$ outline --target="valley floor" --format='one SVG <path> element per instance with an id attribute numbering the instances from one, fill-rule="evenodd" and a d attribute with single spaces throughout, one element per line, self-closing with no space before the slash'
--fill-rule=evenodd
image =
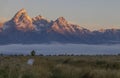
<path id="1" fill-rule="evenodd" d="M 120 78 L 120 56 L 0 56 L 0 78 Z M 34 59 L 34 61 L 33 65 L 26 64 L 29 59 Z"/>

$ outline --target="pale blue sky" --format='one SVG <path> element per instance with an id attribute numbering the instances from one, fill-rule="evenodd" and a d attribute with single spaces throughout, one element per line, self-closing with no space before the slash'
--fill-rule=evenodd
<path id="1" fill-rule="evenodd" d="M 116 27 L 120 28 L 120 0 L 0 0 L 0 20 L 3 19 L 9 19 L 13 17 L 16 12 L 22 8 L 25 8 L 28 12 L 28 14 L 32 17 L 36 16 L 40 14 L 45 17 L 51 20 L 55 20 L 57 18 L 61 16 L 65 17 L 68 21 L 76 23 L 82 25 L 91 29 L 95 29 L 104 27 L 105 28 L 113 27 L 118 28 Z"/>

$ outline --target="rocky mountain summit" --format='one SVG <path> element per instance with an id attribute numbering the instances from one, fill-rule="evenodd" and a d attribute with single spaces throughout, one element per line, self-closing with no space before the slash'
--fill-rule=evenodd
<path id="1" fill-rule="evenodd" d="M 0 44 L 19 43 L 50 43 L 54 42 L 63 43 L 82 43 L 93 44 L 110 43 L 119 43 L 120 41 L 120 29 L 104 29 L 96 31 L 90 31 L 90 30 L 85 28 L 78 25 L 69 23 L 64 17 L 60 17 L 55 20 L 56 21 L 46 19 L 46 18 L 40 15 L 37 16 L 33 18 L 30 17 L 25 9 L 20 9 L 22 10 L 18 11 L 12 19 L 8 21 L 3 24 L 0 24 Z"/>

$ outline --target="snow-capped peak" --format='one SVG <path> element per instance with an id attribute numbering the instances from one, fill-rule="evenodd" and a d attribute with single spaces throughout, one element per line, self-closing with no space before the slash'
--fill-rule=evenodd
<path id="1" fill-rule="evenodd" d="M 61 25 L 65 25 L 68 24 L 68 23 L 64 17 L 61 17 L 57 18 L 56 22 Z"/>
<path id="2" fill-rule="evenodd" d="M 13 27 L 18 30 L 25 31 L 30 31 L 35 29 L 32 23 L 32 20 L 27 13 L 27 12 L 24 8 L 22 9 L 16 13 L 14 17 L 9 21 L 8 22 L 6 26 L 8 26 L 4 28 L 9 28 Z M 12 25 L 9 26 L 9 24 L 11 24 L 12 22 Z"/>
<path id="3" fill-rule="evenodd" d="M 24 8 L 22 9 L 21 10 L 17 12 L 13 18 L 14 22 L 18 22 L 24 20 L 30 20 L 28 21 L 32 22 L 32 19 L 28 16 L 27 12 Z"/>
<path id="4" fill-rule="evenodd" d="M 51 22 L 49 20 L 44 17 L 40 15 L 37 16 L 31 19 L 34 21 L 39 21 L 44 20 L 48 22 Z"/>
<path id="5" fill-rule="evenodd" d="M 17 12 L 20 13 L 20 12 L 23 13 L 27 12 L 26 9 L 23 8 Z"/>
<path id="6" fill-rule="evenodd" d="M 12 18 L 17 18 L 22 15 L 26 15 L 27 13 L 25 9 L 24 8 L 20 10 L 15 14 L 16 15 Z"/>
<path id="7" fill-rule="evenodd" d="M 45 19 L 46 18 L 40 15 L 39 15 L 34 18 L 32 18 L 34 21 L 37 20 Z"/>

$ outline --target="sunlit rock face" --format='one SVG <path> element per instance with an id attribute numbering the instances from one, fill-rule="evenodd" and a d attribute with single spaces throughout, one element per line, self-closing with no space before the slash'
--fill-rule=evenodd
<path id="1" fill-rule="evenodd" d="M 56 21 L 54 21 L 52 26 L 51 27 L 53 31 L 63 34 L 82 34 L 86 31 L 84 31 L 85 28 L 82 27 L 78 25 L 72 24 L 66 21 L 67 20 L 63 17 L 59 17 Z M 88 29 L 86 29 L 86 30 L 87 30 Z"/>
<path id="2" fill-rule="evenodd" d="M 20 9 L 22 10 L 18 11 L 12 19 L 4 24 L 3 30 L 14 31 L 12 30 L 17 30 L 25 32 L 30 31 L 35 31 L 39 32 L 44 31 L 50 33 L 48 32 L 53 32 L 53 31 L 58 33 L 66 35 L 67 34 L 79 34 L 79 32 L 82 33 L 84 33 L 84 28 L 79 26 L 79 25 L 70 24 L 64 17 L 60 17 L 58 18 L 54 21 L 51 20 L 51 21 L 40 15 L 33 18 L 30 18 L 27 13 L 25 9 Z"/>
<path id="3" fill-rule="evenodd" d="M 120 29 L 103 29 L 94 31 L 90 31 L 90 30 L 78 25 L 70 23 L 63 17 L 60 17 L 55 20 L 49 20 L 44 17 L 40 15 L 37 16 L 32 18 L 28 15 L 25 9 L 22 9 L 18 11 L 12 19 L 4 23 L 0 23 L 0 43 L 49 43 L 53 42 L 66 43 L 100 43 L 120 43 Z"/>
<path id="4" fill-rule="evenodd" d="M 3 24 L 4 23 L 0 22 L 0 32 L 2 32 Z"/>
<path id="5" fill-rule="evenodd" d="M 26 32 L 27 31 L 31 31 L 35 29 L 35 28 L 32 23 L 32 20 L 28 15 L 25 9 L 20 9 L 22 10 L 18 11 L 12 19 L 6 23 L 4 29 L 11 28 L 13 28 L 17 30 Z"/>
<path id="6" fill-rule="evenodd" d="M 4 24 L 0 22 L 0 29 L 3 25 Z"/>
<path id="7" fill-rule="evenodd" d="M 25 9 L 21 9 L 13 18 L 14 19 L 12 19 L 16 26 L 16 29 L 25 31 L 34 30 L 35 29 L 32 23 L 32 20 L 28 15 Z"/>
<path id="8" fill-rule="evenodd" d="M 61 26 L 66 26 L 68 23 L 64 17 L 60 17 L 54 22 L 58 22 L 56 23 Z"/>

